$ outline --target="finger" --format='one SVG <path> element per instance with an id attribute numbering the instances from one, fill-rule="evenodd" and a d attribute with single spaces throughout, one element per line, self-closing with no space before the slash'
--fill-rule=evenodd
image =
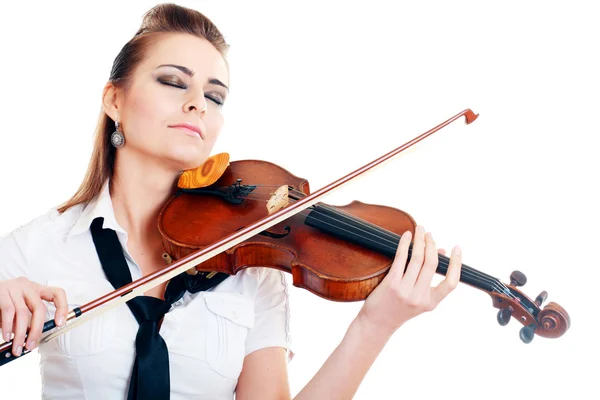
<path id="1" fill-rule="evenodd" d="M 48 301 L 53 302 L 56 308 L 54 319 L 57 326 L 63 326 L 66 321 L 67 316 L 69 311 L 68 304 L 65 291 L 61 288 L 45 286 L 39 285 L 39 291 L 40 297 L 44 300 Z"/>
<path id="2" fill-rule="evenodd" d="M 390 279 L 395 280 L 402 279 L 406 265 L 408 257 L 408 252 L 410 244 L 412 238 L 412 234 L 410 231 L 406 231 L 401 237 L 396 251 L 394 260 L 389 273 Z"/>
<path id="3" fill-rule="evenodd" d="M 41 335 L 46 313 L 46 308 L 42 301 L 38 292 L 31 287 L 24 289 L 24 300 L 32 314 L 30 325 L 30 329 L 27 335 L 27 339 L 26 348 L 31 351 L 39 341 Z"/>
<path id="4" fill-rule="evenodd" d="M 425 240 L 424 237 L 424 229 L 422 226 L 418 226 L 415 230 L 415 234 L 412 247 L 411 257 L 405 272 L 402 282 L 404 287 L 413 287 L 423 263 L 424 257 Z"/>
<path id="5" fill-rule="evenodd" d="M 15 308 L 13 303 L 8 293 L 3 291 L 0 295 L 0 311 L 1 327 L 3 334 L 3 339 L 5 342 L 9 342 L 11 338 L 12 329 L 14 316 L 15 316 Z"/>
<path id="6" fill-rule="evenodd" d="M 440 248 L 439 250 L 438 248 L 438 253 L 444 255 L 446 255 L 446 250 L 442 248 Z"/>
<path id="7" fill-rule="evenodd" d="M 437 268 L 438 264 L 438 254 L 436 249 L 435 242 L 430 232 L 425 235 L 425 259 L 415 285 L 415 289 L 420 292 L 427 290 L 431 287 L 432 278 Z"/>
<path id="8" fill-rule="evenodd" d="M 17 357 L 21 355 L 30 316 L 29 310 L 23 298 L 23 291 L 20 289 L 16 289 L 9 292 L 10 296 L 15 308 L 13 347 L 13 354 Z"/>
<path id="9" fill-rule="evenodd" d="M 450 292 L 456 288 L 460 280 L 460 274 L 462 267 L 462 256 L 460 246 L 455 246 L 452 252 L 450 259 L 448 268 L 445 279 L 433 289 L 432 294 L 435 304 L 439 304 Z"/>

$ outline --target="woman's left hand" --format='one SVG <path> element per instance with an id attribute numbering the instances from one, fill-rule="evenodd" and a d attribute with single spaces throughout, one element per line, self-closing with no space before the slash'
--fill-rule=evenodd
<path id="1" fill-rule="evenodd" d="M 423 226 L 416 226 L 411 258 L 407 266 L 408 251 L 412 236 L 410 232 L 404 233 L 401 237 L 393 263 L 387 275 L 368 297 L 359 313 L 358 318 L 383 335 L 391 335 L 408 320 L 426 312 L 432 311 L 458 284 L 462 265 L 460 250 L 458 246 L 453 249 L 450 259 L 449 266 L 445 279 L 435 287 L 431 286 L 432 278 L 436 271 L 438 264 L 438 253 L 431 233 L 425 233 Z M 443 250 L 438 251 L 443 254 Z"/>

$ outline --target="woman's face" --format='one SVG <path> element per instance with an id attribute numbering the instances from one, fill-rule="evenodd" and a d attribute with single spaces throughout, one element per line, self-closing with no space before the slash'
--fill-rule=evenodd
<path id="1" fill-rule="evenodd" d="M 228 68 L 222 56 L 208 41 L 189 34 L 165 34 L 157 41 L 150 45 L 146 57 L 135 69 L 129 86 L 126 91 L 118 90 L 111 116 L 116 112 L 120 127 L 125 137 L 125 147 L 117 151 L 135 152 L 151 158 L 158 158 L 170 168 L 178 171 L 195 168 L 207 159 L 216 141 L 224 121 L 221 108 L 228 91 Z M 174 126 L 188 124 L 192 129 Z"/>

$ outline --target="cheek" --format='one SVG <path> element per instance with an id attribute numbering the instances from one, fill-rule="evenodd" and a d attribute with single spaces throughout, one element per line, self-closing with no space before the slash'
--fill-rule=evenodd
<path id="1" fill-rule="evenodd" d="M 131 140 L 141 145 L 146 142 L 146 146 L 155 141 L 155 139 L 150 139 L 160 135 L 161 127 L 166 115 L 169 115 L 171 106 L 167 100 L 158 96 L 150 90 L 138 90 L 136 93 L 128 98 L 125 108 L 127 112 L 126 119 L 127 117 L 127 134 Z"/>
<path id="2" fill-rule="evenodd" d="M 206 126 L 209 137 L 208 138 L 212 143 L 216 140 L 220 133 L 224 122 L 224 117 L 220 111 L 216 110 L 209 117 L 205 119 Z"/>

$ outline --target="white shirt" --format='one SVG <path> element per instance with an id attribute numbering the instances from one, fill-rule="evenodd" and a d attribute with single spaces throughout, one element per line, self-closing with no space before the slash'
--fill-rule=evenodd
<path id="1" fill-rule="evenodd" d="M 289 360 L 293 356 L 290 345 L 288 289 L 283 271 L 267 268 L 249 268 L 229 277 L 211 290 L 194 294 L 186 293 L 164 317 L 160 332 L 168 347 L 172 399 L 232 399 L 245 356 L 258 349 L 274 346 L 287 348 Z M 115 230 L 123 247 L 133 280 L 141 278 L 141 270 L 127 251 L 127 233 L 116 222 L 107 183 L 99 197 L 87 206 L 76 205 L 61 215 L 54 209 L 0 239 L 0 281 L 23 276 L 41 284 L 63 288 L 66 292 L 70 310 L 114 290 L 103 271 L 92 240 L 89 224 L 98 216 L 104 217 L 104 227 Z M 76 327 L 39 348 L 43 399 L 125 399 L 135 356 L 135 337 L 139 326 L 125 303 Z M 55 310 L 53 304 L 47 303 L 47 320 L 53 319 Z M 9 363 L 2 368 L 11 368 Z"/>

